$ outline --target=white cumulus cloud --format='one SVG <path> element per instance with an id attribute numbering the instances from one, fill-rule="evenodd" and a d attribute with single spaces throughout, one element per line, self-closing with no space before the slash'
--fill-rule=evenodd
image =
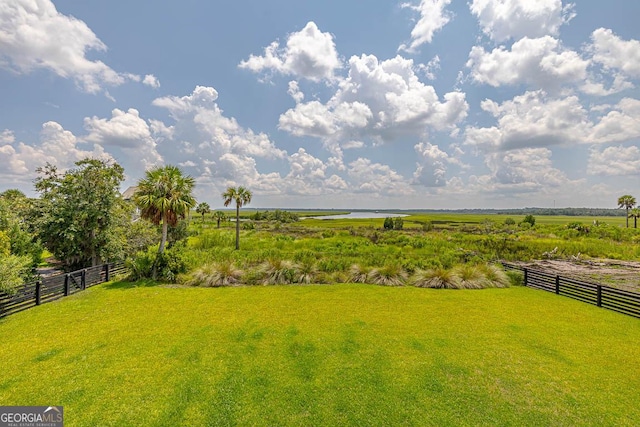
<path id="1" fill-rule="evenodd" d="M 100 92 L 104 86 L 117 86 L 129 80 L 139 81 L 139 76 L 116 72 L 101 61 L 88 59 L 86 53 L 90 51 L 104 52 L 107 47 L 84 22 L 71 16 L 60 14 L 51 0 L 4 0 L 0 5 L 0 66 L 18 73 L 28 73 L 41 68 L 48 69 L 61 77 L 73 79 L 82 90 L 91 93 Z"/>
<path id="2" fill-rule="evenodd" d="M 446 11 L 446 7 L 451 3 L 451 0 L 421 0 L 418 5 L 407 3 L 402 4 L 402 7 L 406 7 L 420 13 L 420 18 L 414 27 L 411 32 L 411 41 L 408 45 L 403 43 L 398 49 L 412 53 L 416 52 L 421 45 L 432 42 L 434 34 L 451 21 L 452 13 Z"/>
<path id="3" fill-rule="evenodd" d="M 335 71 L 342 66 L 331 34 L 320 31 L 316 24 L 311 21 L 301 31 L 292 33 L 287 38 L 286 46 L 280 48 L 280 43 L 275 41 L 265 48 L 263 56 L 250 55 L 249 59 L 241 62 L 238 66 L 258 73 L 265 72 L 275 72 L 300 78 L 304 78 L 312 81 L 333 80 Z"/>
<path id="4" fill-rule="evenodd" d="M 566 23 L 575 16 L 573 9 L 575 4 L 569 3 L 563 7 L 562 0 L 473 0 L 469 6 L 472 13 L 477 17 L 483 32 L 493 40 L 499 42 L 511 39 L 519 39 L 523 37 L 535 38 L 547 35 L 557 35 L 562 24 Z"/>
<path id="5" fill-rule="evenodd" d="M 640 176 L 640 149 L 636 146 L 631 146 L 627 147 L 621 146 L 614 146 L 605 148 L 601 151 L 596 148 L 591 148 L 588 164 L 588 173 L 591 175 L 616 176 Z"/>
<path id="6" fill-rule="evenodd" d="M 452 92 L 445 94 L 441 101 L 434 88 L 421 82 L 415 72 L 412 60 L 399 56 L 382 62 L 372 55 L 363 55 L 359 57 L 353 56 L 349 61 L 349 76 L 340 82 L 338 89 L 328 102 L 324 104 L 316 100 L 300 104 L 281 115 L 279 123 L 279 128 L 297 136 L 312 136 L 339 139 L 345 142 L 355 139 L 373 138 L 379 141 L 390 141 L 402 135 L 420 136 L 430 128 L 438 130 L 453 129 L 457 123 L 466 117 L 468 107 L 464 93 Z"/>
<path id="7" fill-rule="evenodd" d="M 503 46 L 494 49 L 490 52 L 485 51 L 483 47 L 474 46 L 470 52 L 467 67 L 471 68 L 471 77 L 475 82 L 495 86 L 525 84 L 535 88 L 542 88 L 547 90 L 559 88 L 562 84 L 575 84 L 582 81 L 586 78 L 589 61 L 582 59 L 578 53 L 563 48 L 559 40 L 549 36 L 545 36 L 540 38 L 532 39 L 525 37 L 514 43 L 509 51 Z"/>

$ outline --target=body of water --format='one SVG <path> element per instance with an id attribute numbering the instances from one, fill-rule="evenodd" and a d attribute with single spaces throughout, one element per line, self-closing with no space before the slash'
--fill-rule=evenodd
<path id="1" fill-rule="evenodd" d="M 405 217 L 409 215 L 403 214 L 392 213 L 386 212 L 352 212 L 348 214 L 332 215 L 321 216 L 309 217 L 302 218 L 305 219 L 309 218 L 318 219 L 376 219 L 383 219 L 387 217 Z"/>

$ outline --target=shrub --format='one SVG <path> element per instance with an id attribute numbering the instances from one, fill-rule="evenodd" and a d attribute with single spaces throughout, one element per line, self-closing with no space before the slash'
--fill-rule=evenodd
<path id="1" fill-rule="evenodd" d="M 506 274 L 508 277 L 511 286 L 524 286 L 524 276 L 523 272 L 517 271 L 507 271 Z"/>
<path id="2" fill-rule="evenodd" d="M 404 221 L 403 220 L 401 217 L 398 217 L 393 220 L 393 228 L 396 230 L 402 230 L 403 228 Z"/>
<path id="3" fill-rule="evenodd" d="M 176 245 L 160 254 L 159 255 L 157 245 L 148 248 L 146 252 L 139 251 L 134 258 L 127 260 L 127 266 L 130 272 L 130 280 L 137 280 L 147 278 L 153 278 L 153 273 L 155 268 L 156 274 L 155 279 L 175 282 L 178 275 L 187 271 L 187 266 L 183 252 L 185 248 L 181 245 Z"/>
<path id="4" fill-rule="evenodd" d="M 516 224 L 515 220 L 511 218 L 507 218 L 504 220 L 504 224 L 508 226 L 511 226 Z"/>
<path id="5" fill-rule="evenodd" d="M 11 295 L 15 293 L 17 288 L 24 284 L 28 277 L 31 270 L 32 259 L 28 256 L 4 255 L 0 257 L 0 291 Z"/>
<path id="6" fill-rule="evenodd" d="M 431 221 L 426 221 L 426 222 L 422 224 L 422 230 L 426 232 L 432 231 L 434 227 Z"/>
<path id="7" fill-rule="evenodd" d="M 390 217 L 386 217 L 383 224 L 384 229 L 385 229 L 389 230 L 394 228 L 394 223 L 393 218 Z"/>
<path id="8" fill-rule="evenodd" d="M 526 215 L 522 222 L 523 223 L 528 223 L 532 227 L 534 226 L 536 221 L 534 216 L 531 214 L 527 214 L 529 215 Z"/>

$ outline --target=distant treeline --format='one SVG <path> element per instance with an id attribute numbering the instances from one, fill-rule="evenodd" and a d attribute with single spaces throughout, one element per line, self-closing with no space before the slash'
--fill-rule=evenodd
<path id="1" fill-rule="evenodd" d="M 625 210 L 618 209 L 596 208 L 534 208 L 510 209 L 472 209 L 450 210 L 411 210 L 411 212 L 430 213 L 449 213 L 472 214 L 518 215 L 522 215 L 559 216 L 626 216 Z"/>

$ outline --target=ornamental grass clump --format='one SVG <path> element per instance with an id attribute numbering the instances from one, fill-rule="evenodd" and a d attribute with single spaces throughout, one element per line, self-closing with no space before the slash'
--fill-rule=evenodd
<path id="1" fill-rule="evenodd" d="M 306 258 L 302 261 L 294 266 L 294 281 L 298 283 L 308 284 L 315 283 L 316 278 L 318 271 L 316 264 L 313 260 Z"/>
<path id="2" fill-rule="evenodd" d="M 414 286 L 424 288 L 449 289 L 460 289 L 460 278 L 454 273 L 452 269 L 448 269 L 441 267 L 431 269 L 426 270 L 418 269 L 411 278 L 410 283 Z"/>
<path id="3" fill-rule="evenodd" d="M 370 283 L 370 275 L 373 269 L 372 267 L 366 266 L 362 266 L 358 264 L 354 264 L 350 267 L 349 274 L 349 282 L 356 283 Z"/>
<path id="4" fill-rule="evenodd" d="M 404 286 L 408 276 L 406 272 L 399 264 L 388 264 L 383 267 L 370 271 L 369 278 L 372 284 L 387 286 Z"/>
<path id="5" fill-rule="evenodd" d="M 482 270 L 477 266 L 469 264 L 461 264 L 454 269 L 453 274 L 457 276 L 458 289 L 481 289 L 485 287 L 486 283 L 486 277 Z"/>
<path id="6" fill-rule="evenodd" d="M 243 272 L 232 263 L 219 263 L 204 266 L 197 270 L 193 275 L 191 282 L 193 286 L 213 287 L 232 286 L 241 283 Z"/>
<path id="7" fill-rule="evenodd" d="M 511 282 L 510 278 L 504 270 L 500 267 L 494 264 L 487 264 L 480 266 L 480 268 L 484 274 L 485 278 L 483 287 L 488 288 L 506 288 L 510 286 Z"/>
<path id="8" fill-rule="evenodd" d="M 296 267 L 295 264 L 288 260 L 282 260 L 278 258 L 272 258 L 264 262 L 260 267 L 261 273 L 261 283 L 264 285 L 271 285 L 288 284 L 293 283 L 296 271 Z"/>

